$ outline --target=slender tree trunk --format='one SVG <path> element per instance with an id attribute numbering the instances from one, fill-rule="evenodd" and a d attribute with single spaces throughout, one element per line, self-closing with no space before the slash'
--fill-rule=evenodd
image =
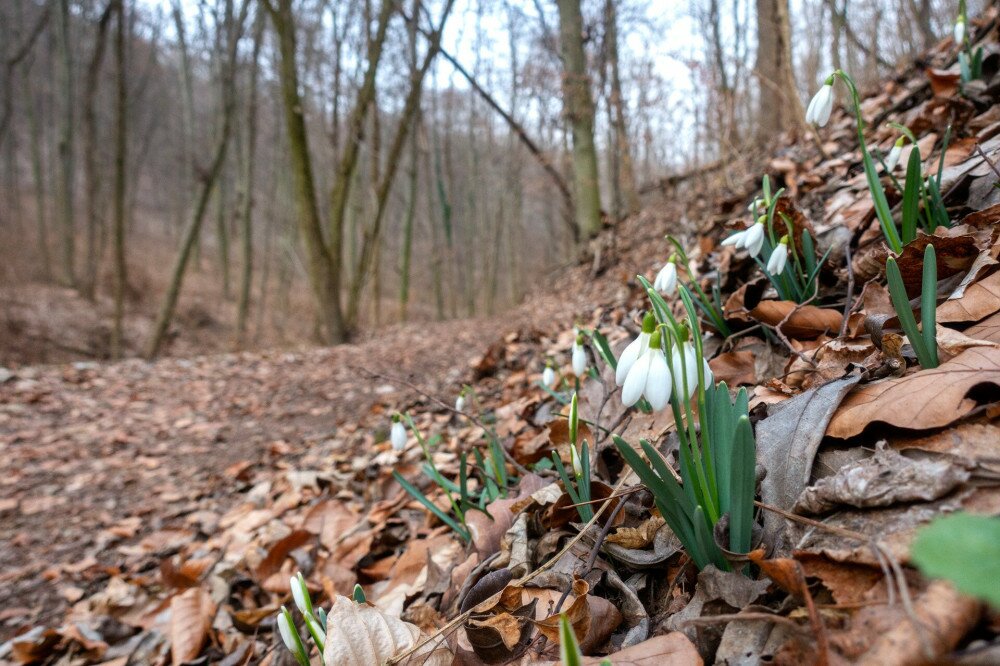
<path id="1" fill-rule="evenodd" d="M 610 72 L 610 96 L 609 103 L 613 111 L 612 123 L 615 141 L 614 148 L 617 158 L 617 179 L 625 205 L 625 210 L 630 216 L 640 211 L 640 203 L 637 189 L 631 152 L 631 146 L 625 112 L 625 105 L 620 73 L 616 0 L 605 0 L 605 19 L 608 65 Z"/>
<path id="2" fill-rule="evenodd" d="M 795 125 L 804 125 L 804 112 L 794 79 L 791 48 L 791 39 L 788 0 L 757 0 L 758 40 L 758 50 L 756 73 L 761 86 L 758 109 L 758 141 L 763 144 L 775 139 L 778 134 Z"/>
<path id="3" fill-rule="evenodd" d="M 94 300 L 98 273 L 98 230 L 102 223 L 102 212 L 99 200 L 100 175 L 98 171 L 97 159 L 98 133 L 95 103 L 100 84 L 100 74 L 106 48 L 106 33 L 113 11 L 117 11 L 116 0 L 111 0 L 100 17 L 95 37 L 95 47 L 87 69 L 83 108 L 84 170 L 86 210 L 86 260 L 85 273 L 80 285 L 82 295 L 89 300 Z"/>
<path id="4" fill-rule="evenodd" d="M 179 181 L 178 204 L 176 208 L 177 222 L 176 228 L 179 232 L 189 213 L 190 196 L 196 185 L 193 181 L 193 168 L 194 164 L 193 145 L 194 119 L 193 84 L 192 68 L 186 36 L 186 27 L 181 0 L 172 0 L 172 11 L 181 63 L 178 73 L 181 97 L 181 134 L 180 149 L 181 153 Z"/>
<path id="5" fill-rule="evenodd" d="M 407 320 L 408 312 L 414 219 L 417 205 L 418 187 L 418 131 L 413 131 L 410 138 L 409 187 L 403 230 L 403 242 L 401 251 L 400 270 L 399 318 L 402 322 Z M 416 21 L 411 19 L 408 23 L 410 70 L 411 80 L 415 77 L 418 65 L 417 54 L 417 38 Z M 420 0 L 412 0 L 411 16 L 416 17 L 420 7 Z M 418 107 L 416 123 L 419 129 L 421 121 Z"/>
<path id="6" fill-rule="evenodd" d="M 58 205 L 62 229 L 62 246 L 63 276 L 67 284 L 76 287 L 75 258 L 75 223 L 74 214 L 75 192 L 75 127 L 73 110 L 76 103 L 72 55 L 73 51 L 70 43 L 70 15 L 69 0 L 51 0 L 55 3 L 54 12 L 57 18 L 56 40 L 58 53 L 57 62 L 57 82 L 60 104 L 58 149 L 60 166 L 58 197 Z"/>
<path id="7" fill-rule="evenodd" d="M 223 290 L 223 299 L 230 300 L 230 290 L 229 231 L 229 179 L 225 162 L 222 169 L 216 194 L 217 198 L 216 233 L 219 253 L 220 269 L 222 274 Z"/>
<path id="8" fill-rule="evenodd" d="M 245 160 L 243 173 L 241 222 L 242 226 L 242 271 L 237 316 L 237 329 L 240 348 L 245 347 L 253 271 L 253 215 L 255 186 L 254 182 L 257 134 L 259 56 L 263 40 L 263 14 L 258 14 L 254 30 L 254 42 L 250 65 L 250 80 L 247 95 L 248 99 Z"/>
<path id="9" fill-rule="evenodd" d="M 125 27 L 126 23 L 125 0 L 116 0 L 117 19 L 114 43 L 116 66 L 116 121 L 114 195 L 113 199 L 114 217 L 114 260 L 115 268 L 114 291 L 114 320 L 112 329 L 111 348 L 112 357 L 117 359 L 122 356 L 123 346 L 124 297 L 127 285 L 125 200 L 126 195 L 127 141 L 127 92 L 125 38 Z"/>
<path id="10" fill-rule="evenodd" d="M 234 18 L 232 0 L 226 0 L 226 28 L 223 32 L 227 40 L 227 50 L 222 68 L 222 125 L 211 164 L 202 181 L 195 208 L 184 231 L 181 245 L 173 269 L 167 293 L 161 306 L 147 350 L 147 357 L 155 357 L 159 352 L 173 316 L 182 285 L 187 264 L 201 228 L 212 192 L 216 185 L 225 161 L 232 128 L 235 103 L 234 83 L 237 55 L 237 45 L 247 13 L 248 0 L 244 0 L 238 18 Z"/>
<path id="11" fill-rule="evenodd" d="M 565 113 L 572 131 L 572 160 L 576 199 L 576 221 L 580 236 L 585 239 L 592 237 L 601 229 L 601 212 L 596 148 L 594 140 L 594 121 L 595 115 L 583 43 L 583 26 L 580 0 L 557 0 L 560 19 L 560 42 L 564 70 L 562 87 Z"/>

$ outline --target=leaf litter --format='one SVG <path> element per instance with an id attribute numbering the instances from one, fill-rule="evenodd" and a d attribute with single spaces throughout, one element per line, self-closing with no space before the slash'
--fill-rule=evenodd
<path id="1" fill-rule="evenodd" d="M 850 116 L 837 111 L 821 152 L 807 137 L 791 133 L 766 171 L 787 189 L 781 201 L 801 253 L 807 234 L 827 256 L 816 296 L 805 304 L 785 300 L 757 276 L 755 264 L 719 242 L 757 192 L 758 178 L 749 175 L 721 196 L 711 182 L 679 184 L 702 194 L 649 209 L 618 225 L 616 248 L 561 274 L 558 292 L 538 294 L 513 314 L 467 322 L 398 326 L 365 343 L 324 350 L 14 369 L 0 382 L 0 445 L 5 461 L 0 517 L 0 660 L 22 663 L 287 663 L 274 621 L 279 607 L 292 603 L 288 579 L 301 570 L 314 605 L 328 610 L 326 650 L 313 663 L 556 663 L 561 612 L 593 665 L 608 654 L 615 664 L 778 663 L 908 663 L 951 660 L 998 646 L 996 609 L 914 569 L 910 549 L 921 527 L 955 512 L 1000 517 L 1000 282 L 1000 206 L 990 195 L 999 154 L 996 79 L 962 95 L 949 39 L 926 53 L 929 70 L 911 69 L 865 101 L 865 114 L 904 108 L 871 124 L 870 144 L 887 146 L 894 134 L 882 121 L 897 120 L 918 135 L 920 154 L 936 166 L 948 122 L 954 138 L 945 153 L 941 190 L 953 225 L 916 238 L 897 259 L 910 299 L 919 296 L 924 245 L 936 249 L 940 367 L 919 369 L 881 280 L 888 256 L 860 166 Z M 693 253 L 683 273 L 707 292 L 720 285 L 725 323 L 736 334 L 706 339 L 716 380 L 749 387 L 759 450 L 755 549 L 740 562 L 752 576 L 695 567 L 609 439 L 610 432 L 648 441 L 670 461 L 678 448 L 672 415 L 623 409 L 600 348 L 587 346 L 590 374 L 576 379 L 569 364 L 575 326 L 602 333 L 616 357 L 636 333 L 647 296 L 633 273 L 654 274 L 673 249 L 661 237 L 672 230 Z M 566 404 L 576 383 L 594 477 L 590 520 L 583 519 L 550 462 L 572 463 Z M 451 484 L 491 464 L 494 476 L 475 475 L 470 484 L 477 495 L 498 484 L 488 503 L 462 505 L 469 544 L 440 520 L 456 508 L 427 474 L 428 462 Z M 404 411 L 432 445 L 394 451 L 387 441 L 390 415 Z M 436 512 L 403 490 L 390 473 L 394 470 L 426 496 Z M 560 386 L 540 385 L 546 358 L 553 359 Z M 995 35 L 997 12 L 991 8 L 976 30 Z M 464 385 L 472 394 L 461 414 L 449 407 Z M 485 443 L 492 432 L 503 449 L 492 459 Z M 675 219 L 706 220 L 678 231 Z M 364 590 L 364 603 L 351 599 L 356 584 Z"/>

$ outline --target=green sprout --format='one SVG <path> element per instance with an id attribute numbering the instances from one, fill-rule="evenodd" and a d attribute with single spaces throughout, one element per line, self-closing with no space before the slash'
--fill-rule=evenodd
<path id="1" fill-rule="evenodd" d="M 921 330 L 918 326 L 908 298 L 899 268 L 895 259 L 891 257 L 886 261 L 886 274 L 891 300 L 900 322 L 901 327 L 905 333 L 914 351 L 921 366 L 926 369 L 935 368 L 939 365 L 936 337 L 936 290 L 937 284 L 936 253 L 933 245 L 928 243 L 924 252 L 922 275 L 921 308 Z"/>
<path id="2" fill-rule="evenodd" d="M 569 442 L 571 449 L 573 478 L 571 478 L 557 451 L 553 451 L 552 456 L 553 465 L 557 471 L 563 483 L 565 491 L 576 508 L 582 522 L 589 522 L 593 517 L 593 510 L 590 504 L 591 498 L 591 469 L 588 443 L 584 440 L 580 453 L 577 453 L 578 429 L 578 399 L 575 392 L 570 403 L 569 424 Z"/>

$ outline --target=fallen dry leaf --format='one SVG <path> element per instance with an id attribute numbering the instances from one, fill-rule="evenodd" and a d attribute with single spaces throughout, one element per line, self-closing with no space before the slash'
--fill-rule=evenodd
<path id="1" fill-rule="evenodd" d="M 946 301 L 937 306 L 936 315 L 938 323 L 979 321 L 988 316 L 1000 311 L 1000 271 L 968 287 L 960 298 Z"/>
<path id="2" fill-rule="evenodd" d="M 726 382 L 729 386 L 733 387 L 745 384 L 752 385 L 756 383 L 756 372 L 755 361 L 753 353 L 748 351 L 735 351 L 733 352 L 726 352 L 710 360 L 709 364 L 717 382 Z"/>
<path id="3" fill-rule="evenodd" d="M 204 588 L 199 587 L 189 589 L 171 598 L 170 603 L 170 633 L 171 657 L 173 666 L 178 666 L 183 663 L 192 660 L 199 655 L 215 616 L 216 606 L 209 593 Z"/>
<path id="4" fill-rule="evenodd" d="M 871 423 L 878 422 L 904 428 L 917 430 L 941 427 L 954 422 L 972 410 L 976 403 L 966 397 L 973 387 L 983 384 L 1000 385 L 1000 350 L 993 348 L 971 348 L 937 368 L 924 370 L 896 379 L 890 379 L 858 387 L 843 401 L 826 430 L 828 436 L 843 439 L 859 434 Z"/>
<path id="5" fill-rule="evenodd" d="M 801 306 L 791 301 L 766 300 L 761 302 L 749 312 L 755 320 L 773 327 L 779 324 L 788 317 L 787 321 L 781 326 L 781 331 L 791 338 L 802 339 L 810 339 L 826 333 L 835 333 L 839 330 L 843 317 L 842 313 L 834 310 L 809 305 Z"/>

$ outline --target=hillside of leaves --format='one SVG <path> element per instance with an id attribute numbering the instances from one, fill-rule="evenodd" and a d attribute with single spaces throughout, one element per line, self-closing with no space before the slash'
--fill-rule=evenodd
<path id="1" fill-rule="evenodd" d="M 862 166 L 854 121 L 840 99 L 829 126 L 789 139 L 758 172 L 734 182 L 687 182 L 665 189 L 666 202 L 605 231 L 582 264 L 557 275 L 521 308 L 505 317 L 385 330 L 363 344 L 318 351 L 27 369 L 1 378 L 0 447 L 5 462 L 0 515 L 0 660 L 27 664 L 294 663 L 274 628 L 280 606 L 293 607 L 288 578 L 302 571 L 315 606 L 330 610 L 325 656 L 313 649 L 312 663 L 357 664 L 391 625 L 407 627 L 390 645 L 401 663 L 557 663 L 559 611 L 566 614 L 590 664 L 607 655 L 613 664 L 1000 663 L 1000 610 L 916 571 L 910 558 L 915 532 L 936 517 L 958 511 L 1000 517 L 1000 49 L 995 11 L 971 24 L 973 38 L 984 47 L 982 79 L 962 86 L 950 37 L 863 102 L 868 144 L 887 155 L 898 134 L 890 120 L 914 132 L 927 172 L 937 175 L 950 223 L 907 244 L 895 260 L 912 299 L 919 296 L 925 246 L 935 248 L 938 368 L 919 368 L 885 284 L 886 249 Z M 601 332 L 616 357 L 637 334 L 649 301 L 636 273 L 651 280 L 673 251 L 667 233 L 676 235 L 689 258 L 680 279 L 718 292 L 728 336 L 706 323 L 705 349 L 716 380 L 747 388 L 757 444 L 755 535 L 748 576 L 707 567 L 699 573 L 608 436 L 613 432 L 632 445 L 646 439 L 669 461 L 678 449 L 672 413 L 626 409 L 599 344 L 586 344 L 589 372 L 575 378 L 569 362 L 575 327 Z M 807 230 L 822 261 L 817 292 L 802 303 L 782 300 L 746 253 L 719 242 L 752 222 L 746 206 L 758 195 L 766 172 L 799 236 Z M 591 444 L 595 519 L 585 524 L 549 461 L 553 453 L 571 465 L 566 415 L 576 385 L 584 438 Z M 494 498 L 459 517 L 432 475 Z M 389 446 L 390 416 L 398 411 L 414 423 L 403 452 Z M 435 504 L 434 514 L 401 487 L 393 471 Z M 890 206 L 903 205 L 896 178 L 882 177 Z M 552 387 L 541 382 L 548 361 L 556 372 Z M 366 605 L 346 600 L 360 584 Z"/>

